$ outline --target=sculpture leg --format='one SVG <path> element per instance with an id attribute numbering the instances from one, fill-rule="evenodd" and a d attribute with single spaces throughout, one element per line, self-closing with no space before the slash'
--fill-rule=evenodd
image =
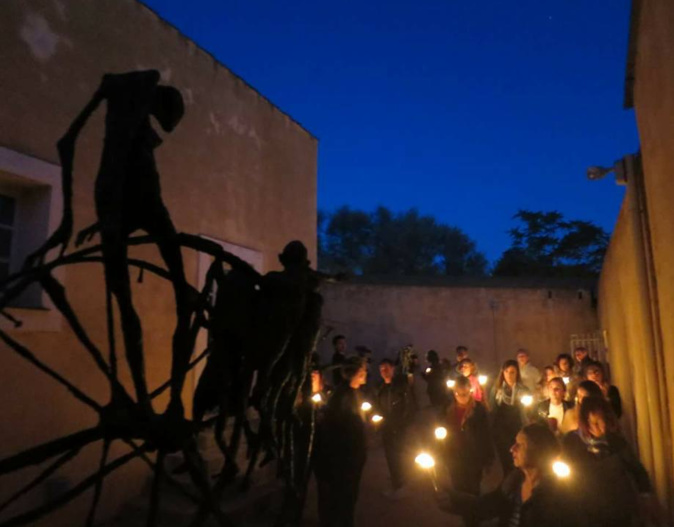
<path id="1" fill-rule="evenodd" d="M 144 372 L 144 360 L 141 323 L 133 305 L 131 292 L 130 279 L 127 263 L 127 248 L 121 232 L 121 227 L 112 231 L 103 229 L 101 233 L 105 272 L 107 286 L 116 299 L 119 309 L 127 361 L 130 369 L 138 402 L 151 414 L 152 410 L 147 388 Z"/>
<path id="2" fill-rule="evenodd" d="M 157 234 L 161 236 L 158 243 L 160 252 L 166 264 L 173 283 L 175 297 L 177 322 L 173 338 L 171 381 L 171 392 L 169 408 L 181 416 L 183 415 L 182 395 L 185 379 L 193 349 L 193 343 L 190 337 L 190 320 L 193 309 L 190 301 L 189 288 L 185 278 L 183 262 L 180 247 L 177 241 L 177 234 L 167 212 L 162 226 L 149 234 Z"/>

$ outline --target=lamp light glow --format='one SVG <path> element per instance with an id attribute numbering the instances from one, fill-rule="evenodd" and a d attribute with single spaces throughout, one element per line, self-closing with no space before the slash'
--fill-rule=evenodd
<path id="1" fill-rule="evenodd" d="M 376 414 L 372 416 L 372 422 L 376 424 L 382 421 L 383 419 L 382 415 Z"/>
<path id="2" fill-rule="evenodd" d="M 428 453 L 423 452 L 418 454 L 415 459 L 415 463 L 423 469 L 427 470 L 433 468 L 435 464 L 434 458 Z"/>
<path id="3" fill-rule="evenodd" d="M 427 367 L 425 371 L 425 373 L 429 374 L 430 372 L 431 374 L 432 368 L 428 367 Z"/>
<path id="4" fill-rule="evenodd" d="M 481 386 L 487 385 L 486 384 L 489 378 L 485 375 L 479 375 L 478 377 L 478 381 Z"/>
<path id="5" fill-rule="evenodd" d="M 453 389 L 455 385 L 455 380 L 449 379 L 451 380 L 447 380 L 446 384 L 448 388 Z"/>
<path id="6" fill-rule="evenodd" d="M 311 399 L 315 404 L 319 404 L 323 402 L 323 399 L 320 393 L 315 393 L 311 398 Z"/>
<path id="7" fill-rule="evenodd" d="M 372 408 L 372 404 L 366 401 L 361 404 L 361 410 L 365 412 L 367 412 L 371 410 Z"/>
<path id="8" fill-rule="evenodd" d="M 566 478 L 570 476 L 571 472 L 569 465 L 562 461 L 558 460 L 553 463 L 552 467 L 553 471 L 557 477 L 562 478 Z"/>
<path id="9" fill-rule="evenodd" d="M 533 397 L 530 395 L 523 395 L 520 400 L 522 404 L 526 407 L 531 406 L 533 403 Z"/>
<path id="10" fill-rule="evenodd" d="M 562 377 L 562 379 L 565 385 L 569 384 L 570 380 L 570 377 L 566 376 L 564 377 Z"/>
<path id="11" fill-rule="evenodd" d="M 436 439 L 441 440 L 447 439 L 446 438 L 448 434 L 447 429 L 444 427 L 437 427 L 434 432 Z"/>

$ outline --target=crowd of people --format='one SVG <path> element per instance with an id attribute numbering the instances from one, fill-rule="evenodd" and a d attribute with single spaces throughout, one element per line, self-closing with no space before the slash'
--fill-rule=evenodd
<path id="1" fill-rule="evenodd" d="M 361 477 L 367 458 L 368 435 L 379 433 L 390 475 L 390 487 L 384 490 L 385 497 L 395 500 L 409 497 L 407 479 L 415 461 L 409 447 L 426 444 L 434 458 L 433 478 L 447 483 L 434 485 L 439 506 L 462 517 L 467 527 L 496 518 L 503 527 L 560 526 L 627 527 L 658 524 L 660 513 L 647 472 L 621 433 L 622 403 L 619 390 L 609 382 L 605 364 L 591 358 L 586 348 L 577 346 L 572 355 L 562 354 L 541 370 L 532 364 L 528 350 L 520 349 L 502 364 L 498 376 L 492 379 L 479 373 L 478 365 L 465 346 L 457 346 L 455 362 L 442 357 L 434 350 L 427 351 L 424 365 L 414 352 L 372 363 L 372 353 L 361 346 L 354 355 L 347 354 L 347 339 L 340 334 L 333 339 L 334 353 L 330 365 L 314 364 L 314 401 L 320 401 L 315 461 L 321 527 L 353 527 Z M 486 472 L 499 469 L 502 473 L 501 484 L 490 492 L 480 493 Z"/>

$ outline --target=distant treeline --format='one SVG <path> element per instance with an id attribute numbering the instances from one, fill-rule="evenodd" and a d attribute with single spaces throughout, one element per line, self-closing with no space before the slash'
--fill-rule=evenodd
<path id="1" fill-rule="evenodd" d="M 318 212 L 319 269 L 328 272 L 347 272 L 355 275 L 374 276 L 520 276 L 589 277 L 598 276 L 610 237 L 605 230 L 591 222 L 565 219 L 560 212 L 519 210 L 513 217 L 517 225 L 508 231 L 513 242 L 491 268 L 484 254 L 477 249 L 475 241 L 458 227 L 445 224 L 428 215 L 422 215 L 415 209 L 396 213 L 382 206 L 372 212 L 358 211 L 345 206 L 331 213 Z"/>

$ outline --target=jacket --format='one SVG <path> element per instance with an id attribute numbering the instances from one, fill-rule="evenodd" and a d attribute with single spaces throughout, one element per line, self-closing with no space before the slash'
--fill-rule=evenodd
<path id="1" fill-rule="evenodd" d="M 478 520 L 484 521 L 497 518 L 499 527 L 508 527 L 513 516 L 519 510 L 519 527 L 589 527 L 586 520 L 575 503 L 575 494 L 572 487 L 551 475 L 545 476 L 534 489 L 530 498 L 521 504 L 521 492 L 524 481 L 524 474 L 518 469 L 511 472 L 497 489 L 489 493 L 478 496 L 474 496 L 449 490 L 448 502 L 441 503 L 441 507 L 457 514 L 475 514 Z"/>
<path id="2" fill-rule="evenodd" d="M 377 411 L 384 419 L 382 423 L 382 430 L 386 431 L 392 429 L 399 430 L 406 427 L 410 423 L 413 406 L 411 399 L 409 386 L 405 377 L 401 375 L 396 375 L 390 384 L 383 383 L 378 387 L 376 397 L 376 407 Z"/>
<path id="3" fill-rule="evenodd" d="M 456 403 L 449 405 L 445 412 L 445 421 L 448 431 L 447 447 L 446 451 L 449 463 L 467 463 L 480 468 L 490 465 L 494 458 L 494 453 L 489 426 L 487 410 L 482 403 L 475 401 L 474 405 L 463 418 L 459 425 L 454 418 Z"/>

